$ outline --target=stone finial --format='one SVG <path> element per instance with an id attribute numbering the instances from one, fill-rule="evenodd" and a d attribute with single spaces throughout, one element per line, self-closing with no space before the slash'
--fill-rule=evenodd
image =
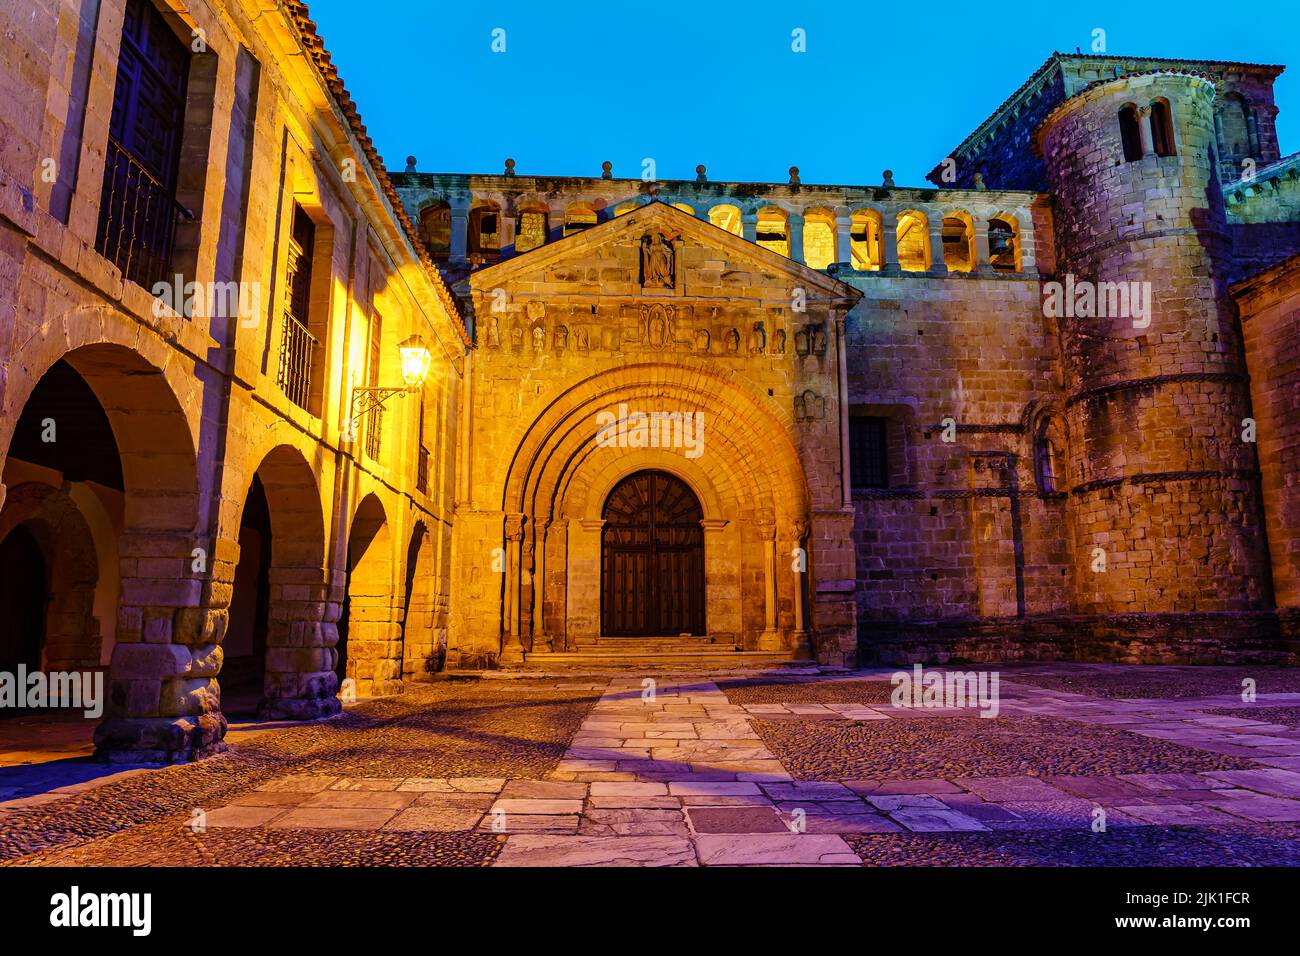
<path id="1" fill-rule="evenodd" d="M 796 165 L 789 168 L 789 185 L 799 185 L 800 183 L 799 169 Z"/>
<path id="2" fill-rule="evenodd" d="M 507 158 L 505 161 L 504 175 L 512 178 L 515 174 L 515 161 L 511 158 Z"/>
<path id="3" fill-rule="evenodd" d="M 973 188 L 977 191 L 986 191 L 987 189 L 982 173 L 976 172 L 973 178 Z"/>
<path id="4" fill-rule="evenodd" d="M 705 164 L 700 164 L 696 166 L 696 183 L 703 183 L 707 182 L 706 169 Z"/>
<path id="5" fill-rule="evenodd" d="M 882 186 L 885 188 L 893 188 L 895 185 L 892 170 L 887 169 L 883 171 L 883 179 Z"/>
<path id="6" fill-rule="evenodd" d="M 602 163 L 602 178 L 607 179 L 612 179 L 612 164 L 609 160 Z"/>
<path id="7" fill-rule="evenodd" d="M 408 155 L 406 158 L 406 164 L 404 172 L 408 173 L 412 173 L 416 172 L 416 165 L 417 161 L 416 157 L 412 155 Z"/>

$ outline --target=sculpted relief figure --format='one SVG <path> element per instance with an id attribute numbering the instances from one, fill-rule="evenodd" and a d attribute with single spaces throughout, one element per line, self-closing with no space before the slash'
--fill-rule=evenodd
<path id="1" fill-rule="evenodd" d="M 674 237 L 667 237 L 661 231 L 653 234 L 648 233 L 641 238 L 642 282 L 643 287 L 675 289 L 675 258 Z"/>
<path id="2" fill-rule="evenodd" d="M 486 333 L 486 344 L 488 348 L 500 348 L 500 336 L 499 319 L 497 316 L 493 316 L 490 321 Z"/>

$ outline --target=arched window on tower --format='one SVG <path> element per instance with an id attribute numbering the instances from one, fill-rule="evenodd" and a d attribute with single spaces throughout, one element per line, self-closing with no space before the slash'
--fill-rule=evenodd
<path id="1" fill-rule="evenodd" d="M 593 227 L 597 222 L 597 214 L 589 204 L 583 203 L 574 203 L 566 207 L 564 220 L 563 235 L 566 237 Z"/>
<path id="2" fill-rule="evenodd" d="M 1008 216 L 999 216 L 988 220 L 989 265 L 996 271 L 1003 272 L 1021 272 L 1021 263 L 1019 241 L 1016 222 Z"/>
<path id="3" fill-rule="evenodd" d="M 451 220 L 449 204 L 443 202 L 437 202 L 420 211 L 420 235 L 429 254 L 436 259 L 444 259 L 449 255 L 451 240 Z"/>
<path id="4" fill-rule="evenodd" d="M 852 213 L 850 227 L 850 260 L 852 268 L 859 271 L 878 271 L 881 267 L 883 256 L 881 221 L 881 215 L 873 210 L 858 210 Z"/>
<path id="5" fill-rule="evenodd" d="M 1251 109 L 1243 96 L 1232 90 L 1224 96 L 1219 117 L 1222 155 L 1235 165 L 1245 158 L 1258 157 L 1258 145 L 1254 134 L 1255 123 Z"/>
<path id="6" fill-rule="evenodd" d="M 783 208 L 772 206 L 759 210 L 757 220 L 756 240 L 757 244 L 788 258 L 790 254 L 788 224 L 788 215 Z"/>
<path id="7" fill-rule="evenodd" d="M 523 252 L 540 247 L 546 243 L 549 228 L 548 219 L 548 209 L 544 204 L 533 202 L 522 205 L 519 209 L 515 246 L 516 252 Z"/>
<path id="8" fill-rule="evenodd" d="M 1142 149 L 1136 107 L 1132 104 L 1127 104 L 1119 110 L 1118 117 L 1124 161 L 1130 162 L 1142 159 Z"/>
<path id="9" fill-rule="evenodd" d="M 943 260 L 949 272 L 973 272 L 975 259 L 974 226 L 968 214 L 959 211 L 946 216 L 942 222 Z"/>
<path id="10" fill-rule="evenodd" d="M 1156 99 L 1151 105 L 1150 119 L 1151 125 L 1153 149 L 1156 155 L 1163 157 L 1175 155 L 1175 148 L 1171 109 L 1167 99 Z"/>
<path id="11" fill-rule="evenodd" d="M 499 254 L 501 241 L 501 217 L 499 208 L 494 202 L 475 203 L 469 213 L 467 244 L 469 254 L 487 258 L 494 258 Z"/>
<path id="12" fill-rule="evenodd" d="M 902 271 L 915 272 L 924 272 L 929 270 L 931 265 L 931 251 L 929 247 L 928 222 L 924 214 L 914 210 L 908 210 L 899 214 L 897 220 L 897 247 L 899 266 Z"/>
<path id="13" fill-rule="evenodd" d="M 1039 492 L 1043 494 L 1055 494 L 1058 489 L 1058 450 L 1052 436 L 1052 424 L 1050 419 L 1044 418 L 1038 424 L 1035 434 L 1033 453 L 1036 485 Z"/>
<path id="14" fill-rule="evenodd" d="M 675 208 L 693 217 L 695 216 L 695 211 L 693 207 L 685 203 L 672 203 L 671 205 Z"/>
<path id="15" fill-rule="evenodd" d="M 824 270 L 837 261 L 836 238 L 836 220 L 833 212 L 828 209 L 820 208 L 806 210 L 804 224 L 804 261 L 810 268 Z"/>
<path id="16" fill-rule="evenodd" d="M 641 204 L 635 201 L 627 201 L 616 206 L 613 211 L 613 216 L 618 217 L 637 209 Z"/>
<path id="17" fill-rule="evenodd" d="M 738 207 L 728 204 L 719 204 L 710 208 L 708 214 L 709 223 L 734 235 L 741 236 L 743 231 L 741 211 Z"/>

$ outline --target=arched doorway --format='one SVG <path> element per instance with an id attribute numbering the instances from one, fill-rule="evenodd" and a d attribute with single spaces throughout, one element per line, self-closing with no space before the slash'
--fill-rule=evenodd
<path id="1" fill-rule="evenodd" d="M 602 634 L 613 636 L 659 636 L 705 633 L 705 594 L 703 512 L 695 493 L 680 479 L 664 471 L 644 470 L 625 477 L 610 491 L 603 508 L 601 595 Z"/>
<path id="2" fill-rule="evenodd" d="M 348 571 L 345 595 L 338 630 L 337 674 L 340 680 L 353 679 L 356 693 L 362 696 L 380 696 L 401 692 L 402 649 L 400 624 L 396 621 L 395 590 L 391 533 L 384 508 L 375 494 L 369 494 L 361 502 L 353 519 L 347 547 Z"/>
<path id="3" fill-rule="evenodd" d="M 272 533 L 268 500 L 261 479 L 255 474 L 244 504 L 239 531 L 239 558 L 234 572 L 227 630 L 223 643 L 224 657 L 220 678 L 223 708 L 227 716 L 244 713 L 260 704 L 264 689 L 266 654 L 269 621 Z"/>
<path id="4" fill-rule="evenodd" d="M 40 670 L 44 637 L 47 595 L 47 581 L 44 555 L 35 537 L 24 526 L 16 526 L 0 543 L 0 671 L 15 673 L 20 663 L 30 671 Z"/>

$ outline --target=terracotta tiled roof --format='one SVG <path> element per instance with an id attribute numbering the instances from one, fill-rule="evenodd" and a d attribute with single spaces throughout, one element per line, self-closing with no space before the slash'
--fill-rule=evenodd
<path id="1" fill-rule="evenodd" d="M 284 6 L 299 34 L 301 44 L 316 68 L 340 111 L 346 119 L 399 223 L 415 250 L 440 301 L 446 310 L 464 344 L 471 344 L 464 318 L 441 276 L 428 254 L 389 177 L 384 164 L 362 122 L 357 107 L 347 90 L 309 14 L 307 5 L 299 0 L 284 0 Z"/>

